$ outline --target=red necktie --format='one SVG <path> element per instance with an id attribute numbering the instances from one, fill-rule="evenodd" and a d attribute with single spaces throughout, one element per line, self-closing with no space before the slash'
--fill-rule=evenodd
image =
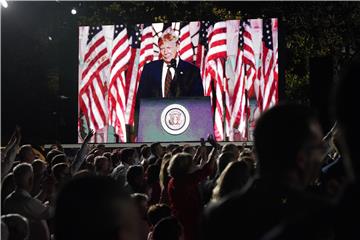
<path id="1" fill-rule="evenodd" d="M 165 97 L 169 97 L 170 95 L 170 89 L 172 78 L 171 72 L 170 71 L 170 67 L 168 67 L 166 74 L 165 81 L 164 96 Z"/>

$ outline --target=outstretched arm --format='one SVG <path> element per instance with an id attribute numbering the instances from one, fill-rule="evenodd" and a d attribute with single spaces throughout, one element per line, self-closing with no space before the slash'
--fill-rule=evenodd
<path id="1" fill-rule="evenodd" d="M 94 135 L 94 132 L 91 128 L 89 132 L 87 135 L 84 140 L 84 141 L 81 146 L 81 147 L 77 153 L 73 162 L 71 166 L 71 173 L 73 174 L 77 172 L 81 166 L 84 161 L 89 150 L 88 145 L 88 143 L 93 135 Z"/>
<path id="2" fill-rule="evenodd" d="M 20 129 L 17 125 L 16 128 L 3 152 L 1 152 L 1 178 L 3 178 L 9 171 L 14 163 L 21 139 L 21 136 Z"/>

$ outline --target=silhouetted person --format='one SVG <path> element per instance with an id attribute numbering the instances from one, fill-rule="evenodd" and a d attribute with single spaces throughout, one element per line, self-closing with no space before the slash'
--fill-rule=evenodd
<path id="1" fill-rule="evenodd" d="M 5 223 L 8 229 L 8 236 L 7 240 L 28 240 L 29 238 L 30 233 L 29 224 L 28 220 L 23 216 L 19 214 L 9 214 L 1 216 L 1 220 Z"/>
<path id="2" fill-rule="evenodd" d="M 180 222 L 174 217 L 166 217 L 159 221 L 154 228 L 152 239 L 155 240 L 182 240 L 184 239 L 183 232 L 183 228 Z"/>
<path id="3" fill-rule="evenodd" d="M 148 193 L 148 189 L 146 184 L 143 167 L 140 165 L 133 165 L 135 166 L 130 166 L 130 167 L 127 172 L 126 178 L 127 182 L 124 187 L 129 194 L 136 193 L 143 193 L 147 194 Z"/>
<path id="4" fill-rule="evenodd" d="M 119 165 L 114 168 L 111 174 L 111 177 L 118 181 L 121 186 L 125 185 L 126 181 L 126 175 L 129 168 L 131 166 L 135 164 L 135 157 L 136 153 L 135 149 L 129 148 L 125 148 L 121 150 L 119 154 L 120 155 L 120 159 L 121 161 Z"/>
<path id="5" fill-rule="evenodd" d="M 33 170 L 32 166 L 28 163 L 21 163 L 15 167 L 13 173 L 15 186 L 15 190 L 10 195 L 5 198 L 3 212 L 7 214 L 10 213 L 17 213 L 25 217 L 29 220 L 30 228 L 30 239 L 39 240 L 45 240 L 50 239 L 50 235 L 48 227 L 46 220 L 51 218 L 53 215 L 53 207 L 43 204 L 39 199 L 33 198 L 30 194 L 33 184 Z M 45 196 L 51 194 L 51 185 L 44 185 L 42 191 L 47 194 L 39 194 Z"/>
<path id="6" fill-rule="evenodd" d="M 152 233 L 154 228 L 158 222 L 164 218 L 171 216 L 171 210 L 169 206 L 165 204 L 156 204 L 150 206 L 147 212 L 147 217 L 150 227 L 150 231 L 148 236 L 148 240 L 152 240 Z"/>
<path id="7" fill-rule="evenodd" d="M 171 207 L 173 215 L 178 218 L 184 228 L 184 234 L 185 240 L 189 240 L 198 239 L 201 215 L 203 208 L 198 184 L 211 174 L 215 164 L 216 155 L 216 151 L 214 148 L 211 153 L 208 160 L 207 159 L 206 146 L 200 147 L 203 157 L 200 166 L 196 165 L 191 155 L 186 153 L 181 153 L 177 154 L 171 158 L 168 170 L 171 178 L 168 184 L 168 191 L 170 207 Z"/>
<path id="8" fill-rule="evenodd" d="M 243 161 L 235 161 L 228 164 L 219 177 L 216 182 L 216 185 L 213 191 L 212 200 L 215 201 L 219 201 L 233 192 L 238 191 L 244 188 L 247 184 L 250 178 L 251 174 L 250 169 L 247 163 Z"/>
<path id="9" fill-rule="evenodd" d="M 29 144 L 25 145 L 22 145 L 19 150 L 19 155 L 18 153 L 19 161 L 21 162 L 32 163 L 35 159 L 35 155 L 33 151 L 32 146 Z"/>
<path id="10" fill-rule="evenodd" d="M 97 176 L 83 176 L 85 177 L 75 178 L 68 183 L 60 192 L 57 200 L 57 204 L 55 214 L 55 236 L 56 240 L 122 240 L 124 239 L 135 240 L 139 239 L 138 227 L 139 223 L 139 217 L 138 212 L 128 194 L 124 193 L 120 185 L 114 180 L 109 177 Z"/>
<path id="11" fill-rule="evenodd" d="M 322 143 L 322 134 L 320 125 L 314 113 L 306 107 L 297 105 L 276 105 L 270 109 L 259 118 L 254 132 L 256 153 L 259 165 L 260 176 L 248 190 L 231 195 L 223 201 L 208 208 L 206 212 L 202 238 L 207 240 L 232 239 L 235 235 L 240 239 L 258 239 L 273 227 L 285 219 L 298 217 L 320 209 L 326 206 L 326 202 L 305 193 L 306 187 L 313 182 L 319 172 L 320 166 L 324 151 Z"/>

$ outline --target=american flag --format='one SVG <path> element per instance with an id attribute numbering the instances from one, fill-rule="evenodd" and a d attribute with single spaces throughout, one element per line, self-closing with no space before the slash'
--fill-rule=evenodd
<path id="1" fill-rule="evenodd" d="M 216 98 L 215 109 L 215 115 L 214 134 L 217 141 L 221 141 L 224 140 L 224 136 L 223 117 L 224 112 L 223 97 L 224 87 L 223 83 L 224 79 L 224 62 L 227 56 L 226 39 L 226 22 L 217 22 L 210 33 L 209 40 L 209 49 L 205 61 L 205 79 L 208 80 L 209 78 L 213 80 L 215 85 Z M 211 83 L 205 82 L 208 92 L 208 86 L 211 86 Z"/>
<path id="2" fill-rule="evenodd" d="M 231 117 L 231 127 L 239 130 L 240 136 L 240 140 L 246 140 L 246 129 L 247 125 L 246 122 L 247 118 L 246 113 L 246 101 L 247 101 L 245 92 L 246 88 L 245 76 L 246 74 L 245 69 L 246 63 L 245 53 L 244 55 L 245 49 L 245 43 L 244 39 L 246 35 L 244 29 L 244 22 L 240 20 L 239 24 L 239 28 L 238 49 L 236 58 L 235 71 L 235 78 L 233 98 L 233 109 Z"/>
<path id="3" fill-rule="evenodd" d="M 133 101 L 135 97 L 134 93 L 135 91 L 136 82 L 138 69 L 138 62 L 140 51 L 141 35 L 140 28 L 140 24 L 136 24 L 138 25 L 133 26 L 133 28 L 128 28 L 128 34 L 130 38 L 131 57 L 130 58 L 127 71 L 126 72 L 126 94 L 127 98 L 126 103 L 126 108 L 125 115 L 126 123 L 129 124 L 130 120 L 130 114 L 133 114 L 132 107 Z"/>
<path id="4" fill-rule="evenodd" d="M 185 61 L 187 61 L 191 63 L 193 63 L 193 58 L 194 54 L 193 47 L 191 39 L 190 31 L 190 27 L 189 22 L 181 22 L 180 25 L 180 37 L 179 35 L 180 43 L 179 50 L 180 58 Z"/>
<path id="5" fill-rule="evenodd" d="M 210 75 L 206 76 L 205 73 L 205 63 L 206 57 L 208 50 L 208 39 L 209 33 L 212 29 L 212 25 L 210 21 L 201 21 L 200 23 L 199 38 L 199 43 L 197 47 L 196 62 L 196 66 L 200 68 L 200 71 L 203 83 L 204 93 L 205 96 L 210 96 L 211 92 L 211 86 L 210 81 L 211 83 L 211 77 Z M 206 78 L 208 77 L 209 79 Z"/>
<path id="6" fill-rule="evenodd" d="M 243 48 L 243 60 L 245 65 L 246 71 L 246 89 L 250 98 L 253 95 L 254 91 L 254 84 L 256 77 L 256 63 L 254 49 L 253 39 L 251 31 L 251 22 L 248 20 L 244 20 L 242 23 L 242 32 L 239 33 L 243 35 L 242 39 L 243 43 L 242 50 Z"/>
<path id="7" fill-rule="evenodd" d="M 126 83 L 125 76 L 125 71 L 131 56 L 130 46 L 128 40 L 127 30 L 125 24 L 119 24 L 114 26 L 114 33 L 112 50 L 111 59 L 110 82 L 109 87 L 108 104 L 109 112 L 109 124 L 115 128 L 115 133 L 118 135 L 121 142 L 126 142 L 126 132 L 125 123 L 126 125 L 125 116 L 126 100 L 125 87 Z"/>
<path id="8" fill-rule="evenodd" d="M 273 47 L 272 24 L 272 19 L 264 19 L 262 28 L 263 32 L 262 43 L 260 71 L 259 70 L 260 76 L 260 87 L 262 99 L 261 103 L 262 111 L 267 109 L 276 103 L 277 89 L 277 80 L 276 82 L 274 76 L 276 69 L 276 61 L 274 55 Z"/>
<path id="9" fill-rule="evenodd" d="M 88 36 L 84 57 L 84 64 L 79 87 L 79 99 L 81 111 L 87 119 L 88 127 L 96 131 L 106 126 L 107 120 L 107 111 L 105 99 L 106 92 L 105 75 L 105 69 L 110 63 L 106 43 L 101 25 L 96 27 L 89 27 Z"/>
<path id="10" fill-rule="evenodd" d="M 138 88 L 140 78 L 143 67 L 146 63 L 152 61 L 154 56 L 153 45 L 153 40 L 154 32 L 151 24 L 144 24 L 142 29 L 140 41 L 139 40 L 140 33 L 137 31 L 135 31 L 135 35 L 132 39 L 132 48 L 135 49 L 140 47 L 138 58 L 136 53 L 137 51 L 132 50 L 133 55 L 132 59 L 130 63 L 129 69 L 131 69 L 131 73 L 129 73 L 130 80 L 130 84 L 127 102 L 126 111 L 127 121 L 129 125 L 134 125 L 134 114 L 135 110 L 136 96 Z"/>

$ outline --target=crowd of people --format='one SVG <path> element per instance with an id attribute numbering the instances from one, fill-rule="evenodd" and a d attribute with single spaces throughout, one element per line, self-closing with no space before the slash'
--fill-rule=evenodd
<path id="1" fill-rule="evenodd" d="M 325 137 L 315 112 L 311 108 L 295 104 L 281 103 L 269 109 L 261 115 L 256 124 L 253 147 L 228 143 L 221 145 L 211 137 L 197 146 L 185 144 L 171 144 L 164 146 L 160 143 L 145 144 L 138 147 L 108 148 L 100 144 L 92 147 L 88 144 L 94 132 L 90 131 L 75 156 L 67 155 L 61 145 L 54 145 L 46 152 L 37 151 L 29 144 L 21 145 L 21 132 L 18 127 L 7 144 L 1 151 L 1 239 L 68 240 L 98 240 L 127 239 L 132 240 L 258 239 L 317 239 L 322 240 L 359 239 L 358 224 L 359 183 L 360 165 L 357 161 L 359 156 L 356 146 L 359 127 L 353 113 L 356 109 L 354 81 L 358 76 L 359 59 L 354 60 L 337 88 L 337 94 L 334 103 L 336 125 Z"/>

